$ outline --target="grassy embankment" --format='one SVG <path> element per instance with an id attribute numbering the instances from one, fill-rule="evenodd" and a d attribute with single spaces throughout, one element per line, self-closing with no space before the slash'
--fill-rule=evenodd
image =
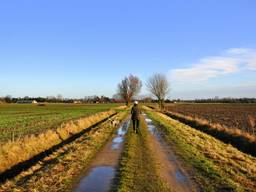
<path id="1" fill-rule="evenodd" d="M 62 125 L 55 130 L 48 130 L 43 133 L 36 135 L 33 134 L 22 138 L 19 140 L 12 141 L 8 141 L 7 143 L 2 145 L 0 149 L 0 175 L 4 172 L 15 165 L 28 160 L 33 157 L 53 147 L 62 143 L 74 135 L 78 133 L 107 118 L 115 113 L 115 111 L 111 110 L 110 111 L 102 112 L 92 115 L 88 117 L 79 119 L 74 121 L 71 121 Z"/>
<path id="2" fill-rule="evenodd" d="M 194 179 L 201 187 L 203 191 L 256 191 L 256 158 L 241 152 L 235 148 L 220 141 L 215 138 L 179 122 L 161 113 L 147 109 L 147 114 L 156 122 L 160 124 L 161 130 L 164 134 L 166 139 L 177 155 L 184 163 L 185 167 L 194 174 Z"/>
<path id="3" fill-rule="evenodd" d="M 249 133 L 241 129 L 235 128 L 225 127 L 227 126 L 217 123 L 213 123 L 209 120 L 182 114 L 176 112 L 170 111 L 165 111 L 164 113 L 174 119 L 186 124 L 190 126 L 206 133 L 213 136 L 218 139 L 226 143 L 231 144 L 243 152 L 256 156 L 256 136 Z M 149 107 L 157 110 L 158 109 L 156 105 L 148 105 Z M 208 104 L 203 104 L 206 105 Z"/>
<path id="4" fill-rule="evenodd" d="M 15 191 L 32 191 L 49 192 L 47 191 L 56 192 L 60 192 L 71 191 L 75 184 L 83 175 L 95 155 L 99 150 L 111 137 L 117 128 L 111 125 L 110 121 L 114 119 L 120 121 L 124 120 L 127 117 L 128 113 L 124 111 L 119 113 L 107 121 L 101 124 L 88 133 L 82 136 L 77 140 L 67 145 L 63 148 L 59 150 L 36 165 L 29 170 L 23 173 L 17 177 L 13 180 L 8 182 L 4 185 L 1 186 L 0 191 L 6 191 L 4 192 Z"/>
<path id="5" fill-rule="evenodd" d="M 157 166 L 157 163 L 153 154 L 152 153 L 152 149 L 149 138 L 149 133 L 146 126 L 144 119 L 142 119 L 141 126 L 141 134 L 135 134 L 132 129 L 131 125 L 126 136 L 126 140 L 124 146 L 124 151 L 122 152 L 122 156 L 120 161 L 120 165 L 117 177 L 113 191 L 124 192 L 132 192 L 132 191 L 136 192 L 140 191 L 149 192 L 170 191 L 167 184 L 160 177 L 159 170 Z"/>
<path id="6" fill-rule="evenodd" d="M 168 111 L 169 112 L 165 112 L 166 115 L 171 116 L 170 117 L 193 127 L 197 129 L 213 136 L 217 138 L 226 143 L 229 143 L 236 147 L 240 150 L 246 153 L 248 153 L 254 156 L 256 156 L 256 137 L 240 129 L 234 128 L 228 128 L 222 125 L 214 123 L 210 123 L 208 120 L 186 116 L 181 114 Z"/>

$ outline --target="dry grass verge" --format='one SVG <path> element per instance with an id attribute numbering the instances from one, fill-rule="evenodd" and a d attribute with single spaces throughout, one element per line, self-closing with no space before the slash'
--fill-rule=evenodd
<path id="1" fill-rule="evenodd" d="M 243 152 L 256 156 L 256 137 L 246 132 L 239 129 L 233 128 L 228 128 L 219 124 L 210 123 L 208 120 L 201 119 L 188 116 L 185 116 L 181 114 L 168 111 L 169 112 L 165 112 L 166 115 L 171 116 L 170 117 L 188 125 L 199 130 L 211 135 L 224 142 L 232 145 L 237 148 Z"/>
<path id="2" fill-rule="evenodd" d="M 164 114 L 148 110 L 147 113 L 153 120 L 160 124 L 166 140 L 174 150 L 179 157 L 183 160 L 185 165 L 195 174 L 194 179 L 201 186 L 203 191 L 252 191 L 250 192 L 256 191 L 256 158 L 242 152 L 233 147 L 218 140 L 213 137 L 170 118 Z"/>
<path id="3" fill-rule="evenodd" d="M 38 135 L 31 135 L 15 141 L 10 141 L 5 144 L 1 146 L 0 153 L 0 175 L 12 167 L 33 157 L 40 153 L 41 153 L 47 150 L 69 138 L 73 135 L 78 133 L 115 113 L 116 112 L 111 110 L 106 112 L 101 112 L 94 115 L 67 123 L 63 125 L 56 129 L 56 131 L 50 130 L 47 131 Z"/>

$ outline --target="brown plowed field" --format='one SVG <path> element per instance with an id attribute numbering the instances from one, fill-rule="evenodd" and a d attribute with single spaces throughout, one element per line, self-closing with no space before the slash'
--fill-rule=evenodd
<path id="1" fill-rule="evenodd" d="M 254 128 L 254 132 L 256 132 L 256 104 L 168 104 L 166 107 L 167 110 L 178 113 L 188 116 L 195 117 L 208 120 L 212 123 L 217 123 L 225 126 L 231 128 L 238 128 L 246 131 L 252 133 L 252 129 Z"/>

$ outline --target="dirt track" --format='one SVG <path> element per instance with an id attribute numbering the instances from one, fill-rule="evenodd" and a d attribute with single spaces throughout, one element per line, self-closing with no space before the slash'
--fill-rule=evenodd
<path id="1" fill-rule="evenodd" d="M 105 192 L 111 190 L 111 186 L 115 175 L 117 170 L 118 162 L 121 154 L 123 138 L 129 126 L 127 121 L 125 124 L 121 126 L 117 132 L 117 135 L 107 143 L 105 147 L 100 151 L 92 162 L 89 168 L 79 182 L 73 191 L 79 192 L 88 191 L 101 192 Z M 180 192 L 186 192 L 197 191 L 196 185 L 192 182 L 188 175 L 185 171 L 180 164 L 178 160 L 170 148 L 165 142 L 162 138 L 160 134 L 150 118 L 143 114 L 147 124 L 148 130 L 150 133 L 150 144 L 153 150 L 151 151 L 155 154 L 156 161 L 158 164 L 160 175 L 173 191 Z"/>
<path id="2" fill-rule="evenodd" d="M 149 119 L 145 114 L 144 116 L 149 130 L 151 134 L 151 138 L 152 146 L 153 150 L 156 155 L 157 161 L 159 163 L 160 173 L 164 180 L 168 182 L 170 186 L 171 189 L 178 192 L 186 192 L 197 191 L 195 185 L 190 179 L 188 175 L 185 171 L 181 166 L 179 162 L 169 146 L 166 144 L 157 128 L 153 123 L 151 119 Z"/>

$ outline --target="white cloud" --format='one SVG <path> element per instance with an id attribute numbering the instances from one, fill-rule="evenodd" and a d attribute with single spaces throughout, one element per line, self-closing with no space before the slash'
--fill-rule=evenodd
<path id="1" fill-rule="evenodd" d="M 211 78 L 215 78 L 226 74 L 230 74 L 238 72 L 242 70 L 256 70 L 256 49 L 240 48 L 233 48 L 225 51 L 222 55 L 218 56 L 206 57 L 201 59 L 190 67 L 186 68 L 178 69 L 173 69 L 169 71 L 170 78 L 172 82 L 204 82 Z"/>
<path id="2" fill-rule="evenodd" d="M 195 90 L 174 90 L 172 94 L 171 93 L 171 98 L 174 99 L 180 98 L 181 99 L 193 99 L 208 98 L 212 98 L 216 96 L 218 96 L 221 98 L 228 97 L 232 97 L 239 98 L 246 97 L 251 98 L 256 97 L 256 85 L 254 84 L 241 84 L 243 85 L 223 86 L 221 85 L 216 87 L 202 88 L 204 89 L 198 88 Z"/>
<path id="3" fill-rule="evenodd" d="M 247 68 L 248 66 L 248 69 L 252 70 L 256 70 L 256 56 L 255 58 L 251 58 L 248 63 Z"/>

